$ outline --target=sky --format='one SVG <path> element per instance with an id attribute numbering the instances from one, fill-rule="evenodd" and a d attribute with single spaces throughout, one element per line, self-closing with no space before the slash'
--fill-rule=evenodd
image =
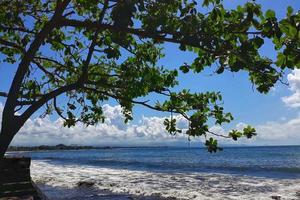
<path id="1" fill-rule="evenodd" d="M 213 125 L 210 129 L 218 133 L 225 133 L 231 128 L 239 129 L 243 128 L 246 124 L 250 124 L 256 128 L 258 136 L 253 139 L 249 140 L 244 139 L 238 142 L 220 139 L 220 143 L 224 145 L 300 145 L 300 70 L 287 71 L 285 77 L 289 84 L 289 86 L 279 83 L 266 95 L 261 94 L 253 89 L 246 73 L 234 73 L 227 72 L 220 75 L 210 75 L 213 69 L 209 69 L 200 74 L 180 74 L 179 80 L 180 84 L 176 89 L 178 90 L 186 88 L 196 92 L 209 91 L 220 91 L 223 96 L 225 111 L 231 112 L 235 119 L 230 125 L 223 127 Z M 13 141 L 13 145 L 39 145 L 48 144 L 53 145 L 61 143 L 70 144 L 105 146 L 159 146 L 163 145 L 170 146 L 179 145 L 183 146 L 188 144 L 187 137 L 182 134 L 176 136 L 172 136 L 165 132 L 163 121 L 166 114 L 160 113 L 138 106 L 134 107 L 134 120 L 126 125 L 123 123 L 124 119 L 121 113 L 121 109 L 116 102 L 109 101 L 103 107 L 104 112 L 107 117 L 105 123 L 94 126 L 86 127 L 80 124 L 69 129 L 62 126 L 62 120 L 56 116 L 49 116 L 45 118 L 39 118 L 39 113 L 37 113 L 27 122 Z M 172 44 L 164 44 L 164 51 L 166 56 L 159 61 L 159 65 L 164 65 L 171 69 L 180 67 L 184 62 L 191 62 L 194 57 L 192 53 L 178 51 L 177 46 Z M 271 9 L 275 10 L 277 18 L 284 18 L 287 6 L 290 5 L 296 10 L 300 10 L 299 0 L 261 0 L 256 2 L 261 3 L 264 10 Z M 2 63 L 0 65 L 0 91 L 7 91 L 15 71 L 16 67 Z M 264 55 L 271 57 L 275 56 L 272 46 L 267 42 L 261 52 Z M 224 5 L 229 8 L 235 7 L 245 1 L 239 0 L 235 1 L 227 0 Z M 184 129 L 187 127 L 187 122 L 183 119 L 177 116 L 179 122 L 179 126 Z M 203 142 L 203 138 L 195 138 L 191 142 L 198 147 Z M 0 97 L 0 114 L 1 114 L 5 100 Z M 146 97 L 150 99 L 156 98 L 153 96 Z"/>

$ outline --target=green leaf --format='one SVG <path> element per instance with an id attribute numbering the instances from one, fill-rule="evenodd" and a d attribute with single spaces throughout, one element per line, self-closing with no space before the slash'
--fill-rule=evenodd
<path id="1" fill-rule="evenodd" d="M 219 74 L 223 73 L 225 68 L 222 66 L 218 68 L 216 72 L 218 74 Z"/>
<path id="2" fill-rule="evenodd" d="M 279 66 L 283 67 L 285 64 L 286 58 L 284 54 L 280 53 L 277 55 L 277 58 L 276 65 Z"/>
<path id="3" fill-rule="evenodd" d="M 260 48 L 264 43 L 264 40 L 260 37 L 256 37 L 252 40 L 256 48 Z"/>
<path id="4" fill-rule="evenodd" d="M 234 141 L 235 139 L 235 141 L 243 135 L 244 134 L 237 130 L 231 130 L 233 131 L 229 132 L 229 137 L 231 137 Z"/>
<path id="5" fill-rule="evenodd" d="M 243 130 L 243 135 L 247 137 L 248 139 L 254 137 L 252 136 L 256 136 L 257 135 L 256 130 L 252 127 L 248 125 L 249 126 L 246 126 Z"/>
<path id="6" fill-rule="evenodd" d="M 266 11 L 265 16 L 268 20 L 269 19 L 275 18 L 275 12 L 274 11 L 269 9 L 269 10 Z"/>
<path id="7" fill-rule="evenodd" d="M 180 70 L 184 73 L 188 73 L 189 71 L 189 66 L 185 65 L 181 65 L 183 66 L 180 66 Z"/>
<path id="8" fill-rule="evenodd" d="M 222 151 L 222 148 L 218 147 L 218 143 L 217 140 L 211 137 L 211 138 L 208 139 L 210 140 L 206 140 L 205 145 L 210 153 L 214 153 L 218 151 Z"/>
<path id="9" fill-rule="evenodd" d="M 287 16 L 290 17 L 293 13 L 294 10 L 293 9 L 291 6 L 288 6 L 287 9 Z"/>

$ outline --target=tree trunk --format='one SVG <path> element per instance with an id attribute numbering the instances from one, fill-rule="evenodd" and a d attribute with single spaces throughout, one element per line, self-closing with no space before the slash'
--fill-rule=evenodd
<path id="1" fill-rule="evenodd" d="M 9 123 L 8 127 L 3 127 L 1 128 L 0 139 L 0 159 L 2 159 L 4 157 L 5 153 L 7 150 L 9 146 L 17 132 L 16 125 L 11 123 Z"/>
<path id="2" fill-rule="evenodd" d="M 14 134 L 14 133 L 5 132 L 1 132 L 0 137 L 0 159 L 4 157 L 5 153 L 7 150 L 9 146 L 12 141 Z"/>

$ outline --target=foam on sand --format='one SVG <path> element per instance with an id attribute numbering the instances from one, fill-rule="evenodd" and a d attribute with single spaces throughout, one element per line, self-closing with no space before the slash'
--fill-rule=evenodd
<path id="1" fill-rule="evenodd" d="M 108 190 L 114 193 L 124 193 L 142 196 L 150 196 L 173 197 L 184 200 L 221 199 L 271 199 L 272 196 L 281 196 L 281 199 L 296 199 L 300 198 L 300 179 L 285 179 L 263 178 L 212 173 L 158 173 L 142 171 L 126 170 L 103 168 L 89 166 L 75 165 L 57 165 L 51 164 L 45 161 L 33 161 L 32 166 L 32 178 L 36 183 L 48 185 L 54 187 L 59 187 L 71 189 L 76 188 L 78 183 L 83 181 L 95 183 L 93 187 L 103 190 Z"/>

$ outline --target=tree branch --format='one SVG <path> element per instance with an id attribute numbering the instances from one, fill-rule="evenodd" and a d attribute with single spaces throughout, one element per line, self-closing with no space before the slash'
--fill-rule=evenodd
<path id="1" fill-rule="evenodd" d="M 60 117 L 66 121 L 67 121 L 67 118 L 63 116 L 62 111 L 58 108 L 57 103 L 56 96 L 53 100 L 53 105 L 56 112 Z"/>
<path id="2" fill-rule="evenodd" d="M 161 109 L 157 107 L 153 106 L 149 104 L 147 104 L 147 101 L 137 101 L 132 99 L 128 99 L 124 97 L 109 93 L 110 92 L 102 91 L 98 90 L 94 88 L 84 87 L 82 88 L 88 90 L 98 93 L 103 94 L 114 99 L 119 100 L 117 99 L 123 100 L 136 104 L 144 106 L 153 110 L 164 112 L 171 112 L 175 113 L 180 114 L 188 120 L 189 120 L 189 117 L 183 112 L 181 112 L 177 110 L 167 110 Z"/>
<path id="3" fill-rule="evenodd" d="M 44 95 L 27 109 L 20 117 L 22 123 L 25 123 L 28 118 L 42 106 L 47 102 L 52 99 L 64 93 L 72 90 L 77 89 L 79 88 L 79 84 L 77 82 L 72 84 L 64 86 L 55 90 Z"/>
<path id="4" fill-rule="evenodd" d="M 56 60 L 46 57 L 45 57 L 35 56 L 37 57 L 33 57 L 40 60 L 43 60 L 55 63 L 56 64 L 62 66 L 60 67 L 65 67 L 65 66 Z"/>
<path id="5" fill-rule="evenodd" d="M 89 48 L 87 57 L 83 64 L 82 74 L 80 78 L 81 80 L 80 79 L 81 84 L 84 84 L 88 79 L 88 70 L 89 66 L 93 53 L 95 49 L 96 44 L 99 32 L 101 31 L 99 30 L 98 30 L 94 33 L 91 44 Z M 109 2 L 107 1 L 109 0 L 105 0 L 104 6 L 99 18 L 99 23 L 101 23 L 105 15 L 106 10 Z"/>
<path id="6" fill-rule="evenodd" d="M 23 53 L 25 53 L 25 51 L 22 47 L 15 43 L 5 40 L 1 38 L 0 39 L 0 44 L 3 44 L 1 45 L 12 47 L 19 50 Z"/>
<path id="7" fill-rule="evenodd" d="M 134 34 L 138 36 L 154 38 L 152 39 L 158 39 L 166 41 L 178 43 L 178 41 L 174 39 L 170 38 L 166 38 L 164 33 L 157 31 L 155 33 L 151 33 L 147 31 L 145 31 L 141 29 L 128 28 L 120 27 L 108 24 L 106 24 L 95 22 L 88 20 L 82 21 L 70 19 L 68 19 L 65 18 L 60 21 L 61 26 L 81 27 L 84 28 L 88 29 L 101 30 L 109 30 L 115 32 L 124 32 Z"/>
<path id="8" fill-rule="evenodd" d="M 0 96 L 3 97 L 7 97 L 9 95 L 5 92 L 0 92 Z"/>
<path id="9" fill-rule="evenodd" d="M 0 24 L 0 29 L 2 29 L 6 31 L 18 31 L 26 33 L 37 34 L 35 32 L 22 27 L 8 27 L 1 25 Z"/>
<path id="10" fill-rule="evenodd" d="M 220 54 L 220 52 L 216 52 L 206 48 L 200 45 L 200 39 L 198 43 L 190 40 L 190 37 L 184 38 L 176 38 L 176 36 L 181 35 L 183 35 L 179 32 L 173 32 L 175 33 L 161 31 L 157 30 L 152 32 L 153 31 L 148 31 L 141 29 L 134 28 L 120 27 L 108 24 L 106 24 L 95 22 L 88 20 L 83 21 L 71 19 L 68 19 L 64 18 L 61 22 L 60 26 L 65 26 L 78 27 L 85 28 L 91 30 L 108 30 L 114 32 L 119 32 L 128 33 L 136 35 L 140 37 L 146 37 L 154 39 L 161 41 L 169 42 L 178 44 L 182 44 L 194 47 L 201 48 L 206 51 L 213 54 Z M 236 33 L 232 33 L 235 34 L 260 34 L 260 32 L 238 32 Z M 204 36 L 208 37 L 211 36 L 211 33 L 198 33 L 195 35 L 200 36 Z"/>
<path id="11" fill-rule="evenodd" d="M 55 76 L 55 75 L 62 80 L 65 80 L 65 78 L 61 76 L 57 75 L 57 73 L 55 73 L 55 70 L 53 73 L 49 71 L 38 62 L 34 60 L 32 62 L 43 72 L 48 76 L 51 77 L 52 80 L 57 82 L 58 81 Z"/>
<path id="12" fill-rule="evenodd" d="M 209 133 L 215 136 L 226 138 L 230 138 L 232 137 L 228 136 L 220 134 L 215 133 L 211 131 L 206 131 Z"/>
<path id="13" fill-rule="evenodd" d="M 18 106 L 31 105 L 37 102 L 35 101 L 17 101 L 17 104 Z"/>
<path id="14" fill-rule="evenodd" d="M 50 20 L 50 21 L 46 23 L 39 33 L 36 35 L 35 39 L 31 44 L 29 48 L 24 54 L 24 56 L 18 67 L 8 94 L 8 96 L 3 112 L 3 119 L 10 120 L 13 120 L 14 116 L 14 112 L 18 97 L 19 91 L 26 73 L 27 73 L 30 63 L 33 59 L 36 53 L 50 32 L 57 26 L 60 19 L 65 9 L 70 2 L 72 0 L 63 0 L 65 1 L 58 0 L 56 10 L 53 16 Z"/>
<path id="15" fill-rule="evenodd" d="M 33 63 L 43 72 L 48 76 L 50 76 L 54 81 L 55 79 L 55 78 L 54 74 L 53 74 L 45 69 L 40 63 L 34 60 L 33 59 Z"/>

